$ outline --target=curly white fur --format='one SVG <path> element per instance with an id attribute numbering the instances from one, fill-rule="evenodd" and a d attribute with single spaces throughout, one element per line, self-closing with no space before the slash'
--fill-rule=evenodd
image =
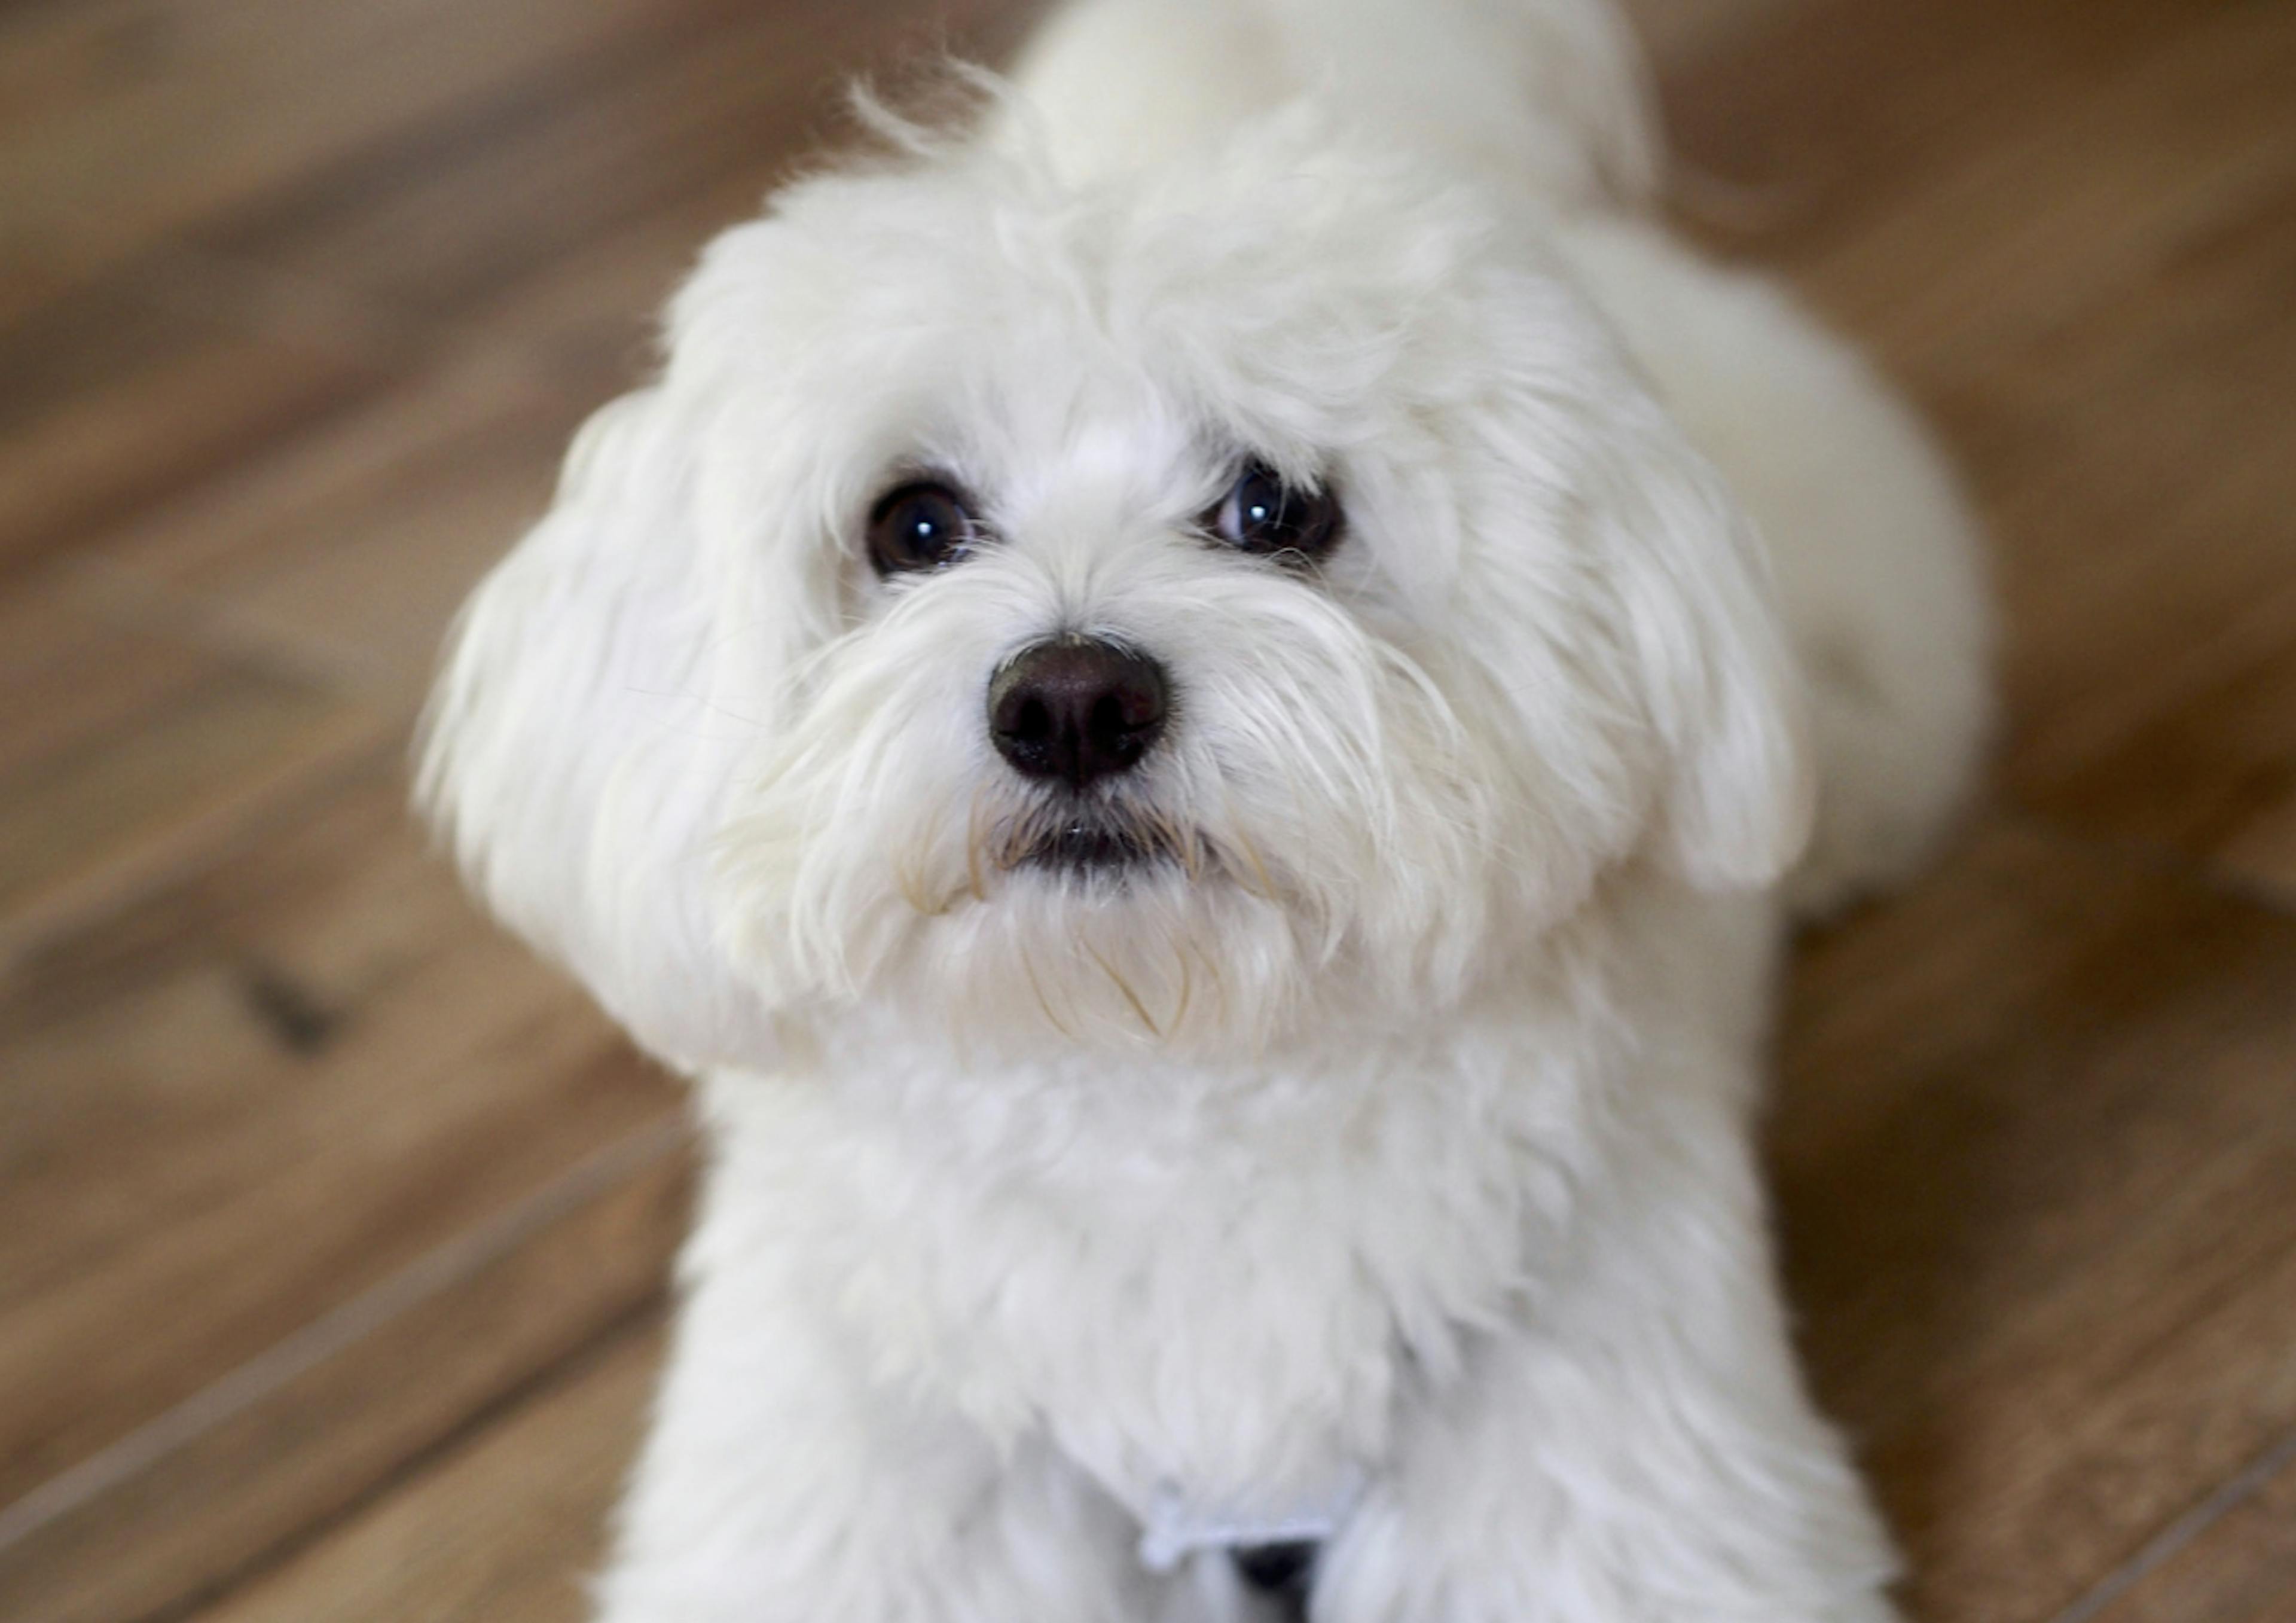
<path id="1" fill-rule="evenodd" d="M 673 307 L 665 373 L 584 431 L 554 510 L 472 599 L 430 712 L 421 793 L 481 894 L 658 1053 L 699 1078 L 714 1151 L 675 1356 L 601 1599 L 609 1623 L 1242 1618 L 1252 1604 L 1216 1553 L 1168 1579 L 1134 1559 L 1142 1523 L 1175 1502 L 1253 1518 L 1361 1482 L 1316 1566 L 1317 1623 L 1884 1619 L 1889 1553 L 1839 1443 L 1806 1402 L 1787 1348 L 1748 1133 L 1781 900 L 1818 909 L 1905 871 L 1967 790 L 1987 711 L 1985 604 L 1961 504 L 1915 423 L 1857 363 L 1771 291 L 1705 266 L 1630 211 L 1654 185 L 1655 150 L 1633 51 L 1598 0 L 1083 0 L 1055 20 L 969 135 L 937 136 L 879 114 L 894 155 L 804 180 L 716 243 Z M 1175 717 L 1110 805 L 1162 840 L 1169 861 L 1086 875 L 1021 860 L 1060 809 L 997 757 L 983 720 L 988 676 L 1019 647 L 1065 630 L 1148 650 L 1170 674 Z M 1221 550 L 1194 523 L 1246 455 L 1340 496 L 1345 537 L 1313 571 Z M 991 537 L 945 570 L 879 581 L 857 538 L 874 496 L 923 469 L 976 494 Z"/>

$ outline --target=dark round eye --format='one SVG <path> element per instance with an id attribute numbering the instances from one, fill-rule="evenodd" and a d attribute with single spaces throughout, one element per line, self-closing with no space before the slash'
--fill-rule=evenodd
<path id="1" fill-rule="evenodd" d="M 868 515 L 867 543 L 871 561 L 882 575 L 942 568 L 960 556 L 978 536 L 979 523 L 961 496 L 946 486 L 927 480 L 900 486 L 880 498 Z"/>
<path id="2" fill-rule="evenodd" d="M 1329 546 L 1338 530 L 1339 512 L 1336 501 L 1321 487 L 1301 488 L 1286 485 L 1272 469 L 1255 460 L 1246 464 L 1227 493 L 1203 518 L 1206 529 L 1226 543 L 1251 554 L 1290 554 L 1310 561 Z"/>

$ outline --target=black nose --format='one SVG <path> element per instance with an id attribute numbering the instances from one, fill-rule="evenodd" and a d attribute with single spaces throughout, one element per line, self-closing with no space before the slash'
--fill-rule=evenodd
<path id="1" fill-rule="evenodd" d="M 1167 714 L 1167 684 L 1160 667 L 1150 659 L 1097 639 L 1069 636 L 1037 643 L 1023 651 L 998 671 L 988 688 L 988 724 L 999 752 L 1020 772 L 1034 778 L 1062 780 L 1076 789 L 1135 766 L 1162 730 Z"/>

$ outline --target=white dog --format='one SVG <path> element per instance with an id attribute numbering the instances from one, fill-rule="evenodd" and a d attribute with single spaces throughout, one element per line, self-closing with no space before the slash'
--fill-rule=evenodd
<path id="1" fill-rule="evenodd" d="M 483 898 L 698 1086 L 713 1151 L 673 1359 L 600 1598 L 609 1623 L 1063 1623 L 1305 1612 L 1321 1623 L 1883 1619 L 1892 1558 L 1841 1444 L 1804 1396 L 1779 1299 L 1749 1127 L 1781 921 L 1904 871 L 1965 793 L 1987 712 L 1985 604 L 1964 511 L 1917 426 L 1860 364 L 1772 291 L 1702 263 L 1644 218 L 1657 155 L 1636 55 L 1602 0 L 1085 0 L 1056 18 L 962 136 L 873 115 L 891 156 L 808 178 L 717 242 L 674 305 L 660 381 L 603 410 L 575 446 L 556 505 L 471 602 L 431 713 L 421 792 Z"/>

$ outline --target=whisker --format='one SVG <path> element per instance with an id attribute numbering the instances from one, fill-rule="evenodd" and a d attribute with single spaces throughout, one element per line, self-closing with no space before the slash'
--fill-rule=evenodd
<path id="1" fill-rule="evenodd" d="M 1078 944 L 1119 989 L 1142 1024 L 1152 1037 L 1161 1040 L 1166 1034 L 1153 1019 L 1134 989 L 1083 934 L 1079 932 Z"/>
<path id="2" fill-rule="evenodd" d="M 915 913 L 927 916 L 937 916 L 941 910 L 928 906 L 924 894 L 922 865 L 913 859 L 913 856 L 897 860 L 894 865 L 897 887 L 904 898 Z"/>
<path id="3" fill-rule="evenodd" d="M 1023 865 L 1034 843 L 1029 837 L 1029 824 L 1028 819 L 1013 818 L 999 824 L 991 852 L 992 861 L 1000 872 L 1010 872 Z"/>
<path id="4" fill-rule="evenodd" d="M 1277 900 L 1275 885 L 1267 866 L 1249 836 L 1243 831 L 1242 824 L 1230 815 L 1228 836 L 1238 846 L 1257 879 L 1259 887 L 1253 893 L 1260 900 L 1272 903 Z"/>
<path id="5" fill-rule="evenodd" d="M 980 803 L 977 794 L 969 805 L 965 850 L 967 876 L 971 892 L 976 902 L 986 904 L 986 889 L 980 868 Z"/>
<path id="6" fill-rule="evenodd" d="M 1024 946 L 1020 950 L 1025 976 L 1037 1000 L 1040 1010 L 1048 1023 L 1064 1037 L 1075 1042 L 1076 1035 L 1055 1012 L 1042 986 L 1031 955 Z"/>

